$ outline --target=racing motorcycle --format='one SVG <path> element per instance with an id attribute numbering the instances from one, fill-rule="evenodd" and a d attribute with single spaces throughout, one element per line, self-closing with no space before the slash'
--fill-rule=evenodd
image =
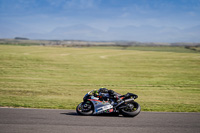
<path id="1" fill-rule="evenodd" d="M 132 93 L 128 93 L 124 95 L 121 95 L 115 92 L 115 98 L 110 97 L 105 100 L 101 98 L 103 97 L 98 95 L 96 90 L 91 90 L 93 91 L 89 91 L 85 96 L 84 95 L 83 102 L 78 105 L 76 109 L 78 115 L 96 115 L 101 114 L 108 113 L 116 115 L 120 115 L 121 114 L 125 117 L 133 117 L 139 114 L 141 109 L 140 105 L 134 100 L 138 98 L 138 96 L 137 95 Z"/>

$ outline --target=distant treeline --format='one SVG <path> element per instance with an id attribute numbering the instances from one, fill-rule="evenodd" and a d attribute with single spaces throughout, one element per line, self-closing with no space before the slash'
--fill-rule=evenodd
<path id="1" fill-rule="evenodd" d="M 15 37 L 15 39 L 0 39 L 0 44 L 4 44 L 19 45 L 32 45 L 53 46 L 71 47 L 83 47 L 100 46 L 118 46 L 122 47 L 137 46 L 184 46 L 191 47 L 191 46 L 195 47 L 199 47 L 200 45 L 200 43 L 187 43 L 183 42 L 173 43 L 169 43 L 151 42 L 145 42 L 127 41 L 91 41 L 73 40 L 31 40 L 27 38 L 19 37 Z"/>
<path id="2" fill-rule="evenodd" d="M 19 37 L 15 37 L 16 40 L 30 40 L 27 38 Z"/>

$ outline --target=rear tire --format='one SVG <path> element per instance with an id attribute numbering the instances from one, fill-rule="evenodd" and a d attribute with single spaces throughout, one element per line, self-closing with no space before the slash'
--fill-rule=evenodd
<path id="1" fill-rule="evenodd" d="M 124 117 L 134 117 L 138 115 L 140 113 L 141 109 L 140 105 L 136 102 L 132 101 L 134 102 L 131 102 L 127 104 L 127 108 L 122 109 L 121 112 Z M 128 105 L 132 106 L 131 110 Z"/>
<path id="2" fill-rule="evenodd" d="M 76 108 L 76 110 L 77 114 L 82 115 L 88 115 L 86 116 L 91 115 L 93 114 L 93 106 L 91 102 L 86 103 L 84 102 L 80 103 Z M 84 106 L 85 104 L 85 108 Z"/>

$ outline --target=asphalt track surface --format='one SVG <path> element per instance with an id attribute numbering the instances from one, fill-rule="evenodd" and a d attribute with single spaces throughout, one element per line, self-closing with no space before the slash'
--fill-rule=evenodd
<path id="1" fill-rule="evenodd" d="M 200 133 L 200 113 L 172 113 L 150 112 L 142 112 L 137 116 L 133 118 L 126 118 L 122 116 L 78 116 L 74 110 L 61 110 L 39 109 L 27 109 L 5 108 L 0 108 L 0 133 Z"/>

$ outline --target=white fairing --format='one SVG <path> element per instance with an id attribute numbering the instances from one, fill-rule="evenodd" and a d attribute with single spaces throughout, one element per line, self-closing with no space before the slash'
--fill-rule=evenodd
<path id="1" fill-rule="evenodd" d="M 94 107 L 94 114 L 98 114 L 106 112 L 108 112 L 106 113 L 111 112 L 109 111 L 114 108 L 113 107 L 109 102 L 102 101 L 104 102 L 96 101 L 90 101 L 93 103 Z"/>
<path id="2" fill-rule="evenodd" d="M 112 111 L 113 110 L 113 106 L 107 101 L 100 101 L 98 97 L 92 96 L 91 96 L 91 100 L 89 100 L 93 103 L 94 107 L 94 113 L 92 114 L 98 114 L 107 112 L 108 113 Z M 93 90 L 89 92 L 85 95 L 86 98 L 87 95 L 92 95 L 90 94 L 94 92 L 94 90 Z M 109 95 L 108 96 L 109 98 Z"/>

